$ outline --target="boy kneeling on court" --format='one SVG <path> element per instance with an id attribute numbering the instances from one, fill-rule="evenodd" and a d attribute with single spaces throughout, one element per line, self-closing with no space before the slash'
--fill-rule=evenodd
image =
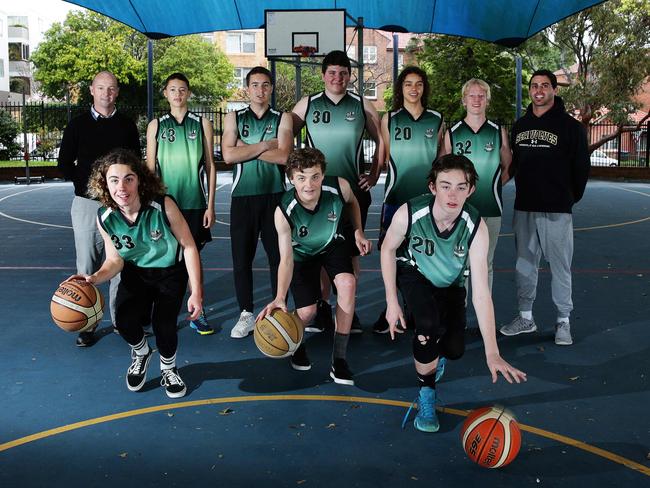
<path id="1" fill-rule="evenodd" d="M 186 387 L 176 369 L 177 331 L 177 318 L 181 308 L 189 276 L 191 292 L 187 304 L 191 320 L 195 320 L 202 311 L 202 290 L 199 253 L 186 221 L 172 198 L 166 196 L 160 179 L 145 166 L 135 154 L 125 150 L 115 150 L 99 160 L 95 165 L 89 181 L 89 194 L 100 202 L 97 224 L 105 243 L 106 258 L 100 269 L 91 275 L 76 275 L 72 277 L 96 284 L 106 282 L 121 271 L 122 279 L 117 291 L 116 308 L 116 324 L 121 336 L 132 347 L 132 361 L 125 378 L 129 391 L 140 391 L 146 380 L 147 369 L 152 353 L 143 331 L 141 322 L 151 320 L 160 357 L 161 383 L 170 399 L 185 396 Z"/>
<path id="2" fill-rule="evenodd" d="M 475 189 L 478 177 L 472 162 L 464 156 L 449 155 L 436 159 L 428 176 L 430 193 L 410 200 L 397 210 L 383 242 L 381 252 L 381 266 L 386 294 L 387 309 L 386 316 L 392 340 L 407 327 L 397 295 L 397 285 L 414 319 L 413 356 L 419 385 L 418 412 L 414 424 L 419 431 L 437 432 L 439 425 L 435 410 L 436 384 L 444 372 L 446 359 L 458 359 L 465 353 L 464 335 L 466 319 L 464 284 L 468 263 L 471 269 L 472 298 L 484 344 L 487 365 L 495 382 L 499 371 L 509 383 L 526 381 L 526 375 L 503 360 L 500 356 L 496 340 L 494 310 L 488 282 L 487 263 L 488 231 L 477 210 L 466 202 Z"/>
<path id="3" fill-rule="evenodd" d="M 290 286 L 298 315 L 304 323 L 309 323 L 316 314 L 318 300 L 321 296 L 320 283 L 320 269 L 325 270 L 337 289 L 337 303 L 332 364 L 330 376 L 337 384 L 354 385 L 353 376 L 346 363 L 346 351 L 355 305 L 356 282 L 353 271 L 349 250 L 341 233 L 342 215 L 345 208 L 355 229 L 354 236 L 356 245 L 362 256 L 371 251 L 371 242 L 366 239 L 361 226 L 361 217 L 359 205 L 347 181 L 337 177 L 324 177 L 326 163 L 323 155 L 318 149 L 306 148 L 296 150 L 289 155 L 286 166 L 286 173 L 294 188 L 284 193 L 274 216 L 278 237 L 280 260 L 278 272 L 277 296 L 257 315 L 258 322 L 277 308 L 287 311 L 286 297 Z M 305 371 L 312 368 L 303 342 L 291 358 L 291 365 L 294 370 Z"/>

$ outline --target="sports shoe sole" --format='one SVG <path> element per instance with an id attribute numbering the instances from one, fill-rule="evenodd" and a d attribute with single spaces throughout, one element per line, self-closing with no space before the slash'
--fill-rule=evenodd
<path id="1" fill-rule="evenodd" d="M 311 363 L 309 366 L 301 365 L 296 364 L 292 361 L 290 361 L 291 368 L 297 371 L 307 371 L 311 369 L 312 367 Z"/>
<path id="2" fill-rule="evenodd" d="M 414 421 L 414 427 L 419 431 L 427 433 L 433 433 L 438 432 L 439 428 L 440 428 L 439 423 L 437 426 L 433 426 L 431 427 L 419 425 L 417 418 Z"/>
<path id="3" fill-rule="evenodd" d="M 150 361 L 153 355 L 152 353 L 148 353 L 147 357 L 145 360 L 144 370 L 145 370 L 142 380 L 138 385 L 134 386 L 129 385 L 128 380 L 128 373 L 127 376 L 126 380 L 127 388 L 131 391 L 136 392 L 140 390 L 143 386 L 145 384 L 147 375 L 148 367 Z"/>
<path id="4" fill-rule="evenodd" d="M 324 328 L 320 328 L 312 325 L 304 327 L 305 332 L 316 333 L 320 333 L 324 332 L 325 329 Z"/>
<path id="5" fill-rule="evenodd" d="M 379 335 L 384 335 L 389 333 L 390 332 L 390 328 L 388 327 L 384 329 L 374 328 L 373 326 L 372 332 Z"/>
<path id="6" fill-rule="evenodd" d="M 230 333 L 230 337 L 236 339 L 242 339 L 247 337 L 253 333 L 253 330 L 250 331 L 245 334 L 242 335 L 240 332 L 236 332 L 233 328 Z"/>
<path id="7" fill-rule="evenodd" d="M 196 331 L 199 335 L 209 335 L 214 334 L 214 330 L 213 329 L 207 330 L 202 330 L 197 327 L 194 323 L 190 323 L 190 327 Z"/>
<path id="8" fill-rule="evenodd" d="M 179 398 L 185 396 L 186 392 L 187 392 L 187 388 L 186 387 L 181 391 L 176 393 L 172 393 L 166 390 L 165 390 L 168 397 L 171 398 Z"/>
<path id="9" fill-rule="evenodd" d="M 356 327 L 358 328 L 354 328 L 354 327 L 350 329 L 350 333 L 351 335 L 355 335 L 362 334 L 363 333 L 363 329 Z"/>
<path id="10" fill-rule="evenodd" d="M 352 379 L 344 379 L 336 377 L 334 373 L 330 371 L 330 376 L 333 380 L 334 382 L 338 384 L 350 386 L 354 386 L 354 380 Z"/>
<path id="11" fill-rule="evenodd" d="M 568 346 L 573 344 L 573 342 L 572 340 L 568 341 L 559 340 L 555 339 L 555 344 L 557 345 L 564 346 Z"/>
<path id="12" fill-rule="evenodd" d="M 537 326 L 535 325 L 531 328 L 526 330 L 522 330 L 514 333 L 508 331 L 504 331 L 504 328 L 501 328 L 500 331 L 501 334 L 507 336 L 515 336 L 521 334 L 528 333 L 532 333 L 537 331 Z"/>

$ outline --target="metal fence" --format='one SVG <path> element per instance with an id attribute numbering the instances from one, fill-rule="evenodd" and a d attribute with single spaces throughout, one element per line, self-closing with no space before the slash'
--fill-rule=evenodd
<path id="1" fill-rule="evenodd" d="M 7 111 L 20 126 L 21 132 L 17 141 L 23 149 L 11 158 L 16 160 L 23 159 L 26 148 L 31 160 L 56 160 L 63 131 L 69 119 L 89 109 L 85 106 L 33 102 L 25 104 L 0 104 L 0 110 Z M 592 153 L 591 166 L 626 167 L 650 167 L 648 140 L 649 123 L 639 128 L 627 126 L 624 131 Z M 192 111 L 212 120 L 215 131 L 215 154 L 218 158 L 225 112 L 198 107 L 191 107 Z M 146 106 L 119 106 L 119 110 L 136 120 L 141 137 L 142 148 L 146 147 Z M 617 128 L 614 124 L 597 124 L 590 127 L 589 137 L 590 142 L 594 142 L 609 134 L 616 132 Z M 374 151 L 374 142 L 364 139 L 364 154 L 368 161 Z M 166 108 L 154 108 L 154 116 L 158 117 L 167 112 Z M 509 130 L 511 122 L 503 125 Z"/>

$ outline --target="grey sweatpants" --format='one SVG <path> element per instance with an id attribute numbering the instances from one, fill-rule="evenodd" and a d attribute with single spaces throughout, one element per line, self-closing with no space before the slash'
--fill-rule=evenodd
<path id="1" fill-rule="evenodd" d="M 535 298 L 538 279 L 538 268 L 542 253 L 550 265 L 552 297 L 558 313 L 558 317 L 568 317 L 573 308 L 571 266 L 573 251 L 573 234 L 572 215 L 567 213 L 526 212 L 514 210 L 513 225 L 517 255 L 516 266 L 516 279 L 519 311 L 532 311 Z"/>
<path id="2" fill-rule="evenodd" d="M 96 222 L 99 202 L 91 199 L 75 196 L 71 206 L 71 217 L 75 244 L 77 273 L 90 274 L 95 272 L 101 267 L 104 257 L 104 243 Z M 110 281 L 109 296 L 109 305 L 111 316 L 115 321 L 115 300 L 120 279 L 119 273 Z"/>

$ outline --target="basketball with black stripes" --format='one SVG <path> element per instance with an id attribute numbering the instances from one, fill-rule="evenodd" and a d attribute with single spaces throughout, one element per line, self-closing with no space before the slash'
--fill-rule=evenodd
<path id="1" fill-rule="evenodd" d="M 93 284 L 80 280 L 69 280 L 60 284 L 52 297 L 50 308 L 52 318 L 56 325 L 65 331 L 74 332 L 84 332 L 94 327 L 103 317 L 104 298 L 101 293 Z"/>
<path id="2" fill-rule="evenodd" d="M 480 408 L 471 412 L 463 424 L 461 431 L 461 437 L 463 448 L 470 459 L 481 466 L 488 468 L 499 468 L 507 465 L 515 459 L 520 449 L 521 443 L 521 431 L 513 414 L 503 406 L 493 406 Z"/>
<path id="3" fill-rule="evenodd" d="M 260 351 L 265 355 L 272 358 L 284 358 L 292 355 L 299 346 L 303 338 L 304 332 L 304 326 L 300 318 L 294 313 L 288 313 L 276 308 L 273 312 L 255 324 L 254 333 L 254 341 Z"/>

